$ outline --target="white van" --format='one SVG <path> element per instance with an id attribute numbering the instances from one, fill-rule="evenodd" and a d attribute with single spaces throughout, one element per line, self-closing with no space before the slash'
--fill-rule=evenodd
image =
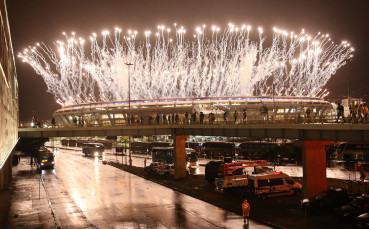
<path id="1" fill-rule="evenodd" d="M 297 194 L 301 193 L 302 189 L 302 185 L 299 183 L 294 181 L 291 177 L 284 173 L 280 172 L 270 172 L 272 173 L 254 174 L 248 176 L 248 186 L 253 193 L 258 197 L 260 197 L 264 199 L 273 196 Z"/>

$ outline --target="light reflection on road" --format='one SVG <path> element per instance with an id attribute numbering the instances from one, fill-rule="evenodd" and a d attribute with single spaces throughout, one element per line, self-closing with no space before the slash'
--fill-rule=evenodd
<path id="1" fill-rule="evenodd" d="M 98 228 L 171 228 L 242 228 L 243 221 L 242 217 L 229 212 L 222 209 L 177 192 L 157 184 L 101 163 L 101 158 L 88 158 L 84 156 L 79 152 L 61 150 L 56 155 L 58 162 L 55 167 L 59 178 L 62 182 L 69 195 L 91 223 Z M 267 228 L 254 222 L 250 222 L 253 228 Z"/>

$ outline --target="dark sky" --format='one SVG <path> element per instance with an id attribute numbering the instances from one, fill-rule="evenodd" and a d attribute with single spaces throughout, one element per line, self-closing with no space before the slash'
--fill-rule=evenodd
<path id="1" fill-rule="evenodd" d="M 113 31 L 116 25 L 124 30 L 135 29 L 143 36 L 143 31 L 147 29 L 155 31 L 157 25 L 162 24 L 170 26 L 175 22 L 180 25 L 184 25 L 189 32 L 194 31 L 197 26 L 204 24 L 208 26 L 215 24 L 223 28 L 230 22 L 237 25 L 250 24 L 255 28 L 261 25 L 270 39 L 272 28 L 275 26 L 290 31 L 299 32 L 303 28 L 310 34 L 315 34 L 320 31 L 324 33 L 329 33 L 331 38 L 337 43 L 347 39 L 355 49 L 354 58 L 350 65 L 352 96 L 369 98 L 369 75 L 368 71 L 369 59 L 369 0 L 312 0 L 308 1 L 288 0 L 257 0 L 253 1 L 243 0 L 118 0 L 20 0 L 8 0 L 7 4 L 14 51 L 16 55 L 27 47 L 41 41 L 48 44 L 63 38 L 61 32 L 74 32 L 87 40 L 92 31 L 98 33 L 105 29 Z M 46 86 L 41 76 L 37 75 L 29 65 L 22 62 L 16 57 L 16 64 L 19 83 L 20 121 L 29 121 L 33 115 L 37 115 L 39 119 L 50 119 L 53 113 L 60 106 L 55 103 L 53 95 L 46 92 Z M 328 98 L 332 99 L 341 98 L 347 95 L 347 67 L 343 66 L 331 79 L 326 86 L 331 93 Z"/>

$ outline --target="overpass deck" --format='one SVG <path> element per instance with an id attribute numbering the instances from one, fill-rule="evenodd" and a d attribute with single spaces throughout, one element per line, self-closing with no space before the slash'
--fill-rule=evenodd
<path id="1" fill-rule="evenodd" d="M 271 138 L 297 139 L 302 140 L 321 140 L 342 141 L 365 142 L 369 142 L 369 124 L 328 124 L 324 123 L 314 124 L 310 123 L 306 124 L 284 123 L 282 124 L 253 124 L 201 125 L 142 125 L 120 126 L 88 127 L 74 127 L 52 128 L 19 128 L 18 133 L 20 138 L 60 137 L 107 136 L 141 136 L 164 135 L 188 135 L 211 136 L 240 137 Z"/>

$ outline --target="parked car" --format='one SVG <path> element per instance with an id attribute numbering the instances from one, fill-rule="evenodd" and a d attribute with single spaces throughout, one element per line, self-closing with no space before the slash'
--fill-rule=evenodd
<path id="1" fill-rule="evenodd" d="M 349 199 L 347 190 L 342 188 L 338 188 L 336 189 L 329 189 L 321 192 L 317 195 L 313 197 L 301 200 L 300 207 L 301 208 L 305 211 L 310 212 L 314 214 L 320 214 L 324 212 L 326 212 L 335 208 L 348 203 Z"/>
<path id="2" fill-rule="evenodd" d="M 174 167 L 175 169 L 174 164 L 165 164 L 162 166 L 158 166 L 158 167 L 153 169 L 153 171 L 159 174 L 160 175 L 168 176 L 170 175 L 174 175 L 175 172 Z M 191 170 L 187 167 L 186 168 L 186 173 L 187 175 L 191 174 Z"/>
<path id="3" fill-rule="evenodd" d="M 166 175 L 164 176 L 174 175 L 174 164 L 165 164 L 164 166 L 156 168 L 154 171 L 155 171 L 160 175 Z"/>
<path id="4" fill-rule="evenodd" d="M 163 163 L 159 162 L 152 162 L 150 165 L 145 167 L 144 170 L 145 171 L 150 173 L 153 172 L 160 167 L 163 167 L 164 165 Z"/>
<path id="5" fill-rule="evenodd" d="M 353 226 L 356 228 L 362 228 L 369 229 L 369 213 L 366 213 L 362 214 L 357 217 Z"/>
<path id="6" fill-rule="evenodd" d="M 342 222 L 353 222 L 357 216 L 358 216 L 369 211 L 369 196 L 365 195 L 361 195 L 363 196 L 357 197 L 349 202 L 349 204 L 341 206 L 341 207 L 335 209 L 335 213 L 339 218 Z"/>

